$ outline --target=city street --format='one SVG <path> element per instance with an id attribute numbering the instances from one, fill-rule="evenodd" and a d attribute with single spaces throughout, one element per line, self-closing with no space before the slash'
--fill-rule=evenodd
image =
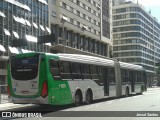
<path id="1" fill-rule="evenodd" d="M 101 117 L 100 119 L 114 120 L 118 119 L 119 120 L 148 120 L 152 119 L 154 120 L 158 120 L 160 116 L 160 112 L 156 112 L 160 110 L 160 88 L 150 88 L 149 90 L 142 95 L 134 95 L 128 98 L 124 97 L 116 99 L 115 98 L 107 100 L 99 101 L 97 101 L 92 104 L 88 105 L 84 105 L 77 107 L 73 107 L 72 105 L 68 106 L 60 107 L 61 106 L 51 107 L 52 106 L 47 107 L 34 105 L 32 106 L 21 108 L 11 109 L 6 111 L 16 111 L 20 112 L 25 111 L 29 112 L 29 111 L 33 112 L 38 112 L 43 111 L 42 116 L 44 117 L 38 119 L 44 120 L 45 119 L 49 119 L 49 117 L 57 117 L 57 119 L 64 119 L 65 116 L 65 120 L 71 120 L 76 118 L 77 119 L 91 119 L 93 120 L 93 116 L 96 120 L 97 119 L 96 116 L 100 117 L 100 115 L 105 116 L 111 113 L 111 111 L 113 111 L 112 115 L 109 117 Z M 136 115 L 142 113 L 140 112 L 148 114 L 146 115 L 148 116 L 149 114 L 153 117 L 136 117 Z M 78 111 L 85 111 L 84 113 Z M 135 113 L 135 117 L 133 117 L 134 114 L 132 113 Z M 94 111 L 98 111 L 99 112 L 94 112 Z M 124 111 L 125 112 L 120 112 L 120 111 Z M 70 116 L 71 117 L 66 117 L 66 116 Z M 115 113 L 115 117 L 113 117 L 114 115 Z M 85 116 L 87 117 L 83 117 L 83 115 Z M 158 116 L 158 117 L 155 116 L 159 115 Z M 133 111 L 135 112 L 130 112 Z M 151 112 L 154 111 L 155 111 L 155 112 Z M 32 118 L 35 119 L 37 118 Z M 79 112 L 79 116 L 78 114 Z"/>

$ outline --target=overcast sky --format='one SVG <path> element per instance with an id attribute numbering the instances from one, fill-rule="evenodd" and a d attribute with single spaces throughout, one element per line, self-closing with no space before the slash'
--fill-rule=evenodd
<path id="1" fill-rule="evenodd" d="M 145 8 L 147 8 L 148 11 L 150 9 L 151 10 L 151 14 L 152 16 L 157 18 L 160 23 L 160 0 L 138 0 L 138 3 L 142 4 Z M 137 0 L 134 0 L 134 2 L 137 2 Z"/>

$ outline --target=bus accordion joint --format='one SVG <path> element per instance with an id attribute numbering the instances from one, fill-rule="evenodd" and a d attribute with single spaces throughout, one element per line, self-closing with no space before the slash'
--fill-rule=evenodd
<path id="1" fill-rule="evenodd" d="M 44 98 L 48 96 L 48 85 L 46 79 L 43 83 L 42 88 L 41 96 Z"/>
<path id="2" fill-rule="evenodd" d="M 9 97 L 11 96 L 9 84 L 7 87 L 7 93 Z"/>

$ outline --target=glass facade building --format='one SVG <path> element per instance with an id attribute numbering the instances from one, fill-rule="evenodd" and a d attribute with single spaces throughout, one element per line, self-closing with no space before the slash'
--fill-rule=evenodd
<path id="1" fill-rule="evenodd" d="M 0 82 L 5 80 L 6 78 L 6 61 L 9 56 L 15 54 L 33 51 L 37 51 L 40 52 L 44 51 L 48 51 L 50 49 L 45 45 L 37 45 L 36 40 L 37 42 L 37 36 L 46 35 L 50 33 L 49 27 L 48 8 L 48 0 L 1 0 L 0 3 L 0 72 Z M 27 39 L 28 45 L 28 46 L 19 47 L 19 48 L 12 47 L 12 40 L 16 39 L 22 40 Z"/>
<path id="2" fill-rule="evenodd" d="M 160 25 L 156 19 L 156 18 L 152 17 L 150 13 L 151 12 L 146 12 L 143 7 L 137 4 L 132 3 L 128 3 L 126 4 L 122 4 L 117 6 L 113 6 L 113 56 L 119 60 L 125 62 L 127 62 L 140 65 L 144 67 L 147 71 L 148 73 L 153 74 L 156 70 L 155 63 L 160 62 L 160 35 L 159 37 L 160 31 Z"/>

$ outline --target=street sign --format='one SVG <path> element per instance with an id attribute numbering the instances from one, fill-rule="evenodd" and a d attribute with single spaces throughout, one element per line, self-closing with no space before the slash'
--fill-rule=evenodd
<path id="1" fill-rule="evenodd" d="M 53 34 L 49 35 L 39 36 L 38 35 L 37 44 L 47 43 L 50 43 L 55 42 L 55 34 Z"/>
<path id="2" fill-rule="evenodd" d="M 12 47 L 16 47 L 27 46 L 28 44 L 28 43 L 26 39 L 15 39 L 13 40 L 12 41 L 11 45 Z"/>

